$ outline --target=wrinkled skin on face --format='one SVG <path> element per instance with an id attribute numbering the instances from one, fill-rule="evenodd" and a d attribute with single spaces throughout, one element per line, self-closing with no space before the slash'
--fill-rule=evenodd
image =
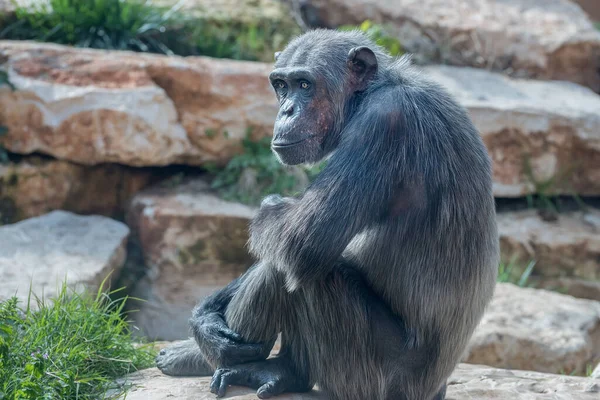
<path id="1" fill-rule="evenodd" d="M 318 162 L 331 152 L 337 143 L 340 132 L 344 125 L 343 116 L 343 107 L 354 94 L 364 90 L 377 71 L 377 61 L 373 52 L 366 46 L 349 49 L 347 57 L 347 72 L 345 80 L 340 87 L 332 88 L 332 83 L 326 81 L 322 73 L 317 68 L 311 68 L 306 65 L 279 60 L 280 52 L 275 55 L 277 63 L 269 78 L 280 104 L 279 110 L 275 123 L 272 144 L 272 149 L 283 164 L 290 165 Z"/>

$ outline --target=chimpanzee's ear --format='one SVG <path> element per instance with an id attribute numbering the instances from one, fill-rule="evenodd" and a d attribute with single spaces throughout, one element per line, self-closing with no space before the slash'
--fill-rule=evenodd
<path id="1" fill-rule="evenodd" d="M 281 51 L 277 51 L 279 52 L 275 52 L 274 55 L 274 59 L 276 62 L 278 58 L 281 53 Z"/>
<path id="2" fill-rule="evenodd" d="M 353 77 L 351 83 L 353 86 L 354 91 L 364 91 L 377 72 L 378 68 L 377 58 L 372 50 L 364 45 L 360 47 L 355 47 L 349 51 L 347 59 L 347 65 Z"/>

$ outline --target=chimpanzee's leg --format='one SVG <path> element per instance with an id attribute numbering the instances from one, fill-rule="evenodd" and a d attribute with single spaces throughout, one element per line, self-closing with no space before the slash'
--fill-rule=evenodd
<path id="1" fill-rule="evenodd" d="M 156 359 L 157 367 L 165 374 L 177 376 L 210 376 L 217 366 L 224 366 L 259 360 L 263 360 L 268 356 L 276 338 L 276 321 L 263 321 L 263 327 L 270 327 L 263 340 L 258 343 L 251 343 L 245 340 L 237 333 L 229 328 L 225 320 L 225 312 L 231 300 L 242 286 L 257 284 L 255 276 L 262 268 L 260 264 L 256 264 L 245 274 L 214 294 L 208 297 L 194 309 L 190 324 L 194 337 L 188 340 L 176 343 L 160 351 Z M 255 314 L 249 304 L 245 311 L 251 315 L 264 316 L 270 319 L 275 313 L 262 314 L 268 310 L 262 307 Z M 269 306 L 275 307 L 276 302 L 267 302 Z M 275 284 L 264 283 L 270 288 Z M 245 293 L 249 289 L 245 289 L 240 292 Z"/>
<path id="2" fill-rule="evenodd" d="M 282 339 L 282 350 L 277 358 L 216 369 L 210 389 L 220 396 L 224 395 L 228 385 L 242 385 L 257 389 L 259 398 L 267 398 L 281 393 L 309 390 L 315 381 L 331 400 L 362 400 L 366 399 L 389 400 L 443 400 L 443 392 L 434 394 L 441 389 L 421 387 L 418 381 L 422 377 L 414 371 L 422 371 L 433 355 L 417 343 L 412 333 L 408 331 L 399 317 L 392 314 L 384 303 L 366 284 L 360 272 L 348 264 L 340 262 L 325 280 L 315 282 L 291 293 L 273 294 L 271 287 L 264 293 L 250 289 L 245 296 L 232 300 L 227 311 L 227 320 L 233 330 L 254 341 L 268 337 L 268 330 L 259 322 L 253 320 L 245 305 L 252 304 L 252 309 L 270 299 L 278 299 Z M 273 307 L 266 307 L 269 313 L 273 312 Z M 255 289 L 262 285 L 248 285 Z"/>

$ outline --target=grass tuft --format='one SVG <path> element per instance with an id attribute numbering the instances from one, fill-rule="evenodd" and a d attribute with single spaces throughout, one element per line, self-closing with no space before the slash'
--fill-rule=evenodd
<path id="1" fill-rule="evenodd" d="M 520 266 L 514 259 L 507 262 L 502 261 L 499 265 L 497 281 L 503 283 L 512 283 L 520 287 L 527 287 L 531 275 L 535 266 L 536 262 L 532 260 L 524 268 Z"/>
<path id="2" fill-rule="evenodd" d="M 50 0 L 32 3 L 26 6 L 16 6 L 16 21 L 8 25 L 0 34 L 1 38 L 20 40 L 35 40 L 91 48 L 126 50 L 172 54 L 167 45 L 168 36 L 164 34 L 170 25 L 177 23 L 177 7 L 157 7 L 147 0 Z"/>
<path id="3" fill-rule="evenodd" d="M 349 25 L 344 25 L 339 27 L 338 29 L 344 31 L 358 29 L 367 35 L 378 45 L 384 48 L 393 56 L 399 56 L 405 53 L 399 40 L 393 36 L 389 34 L 389 29 L 382 25 L 376 24 L 369 20 L 365 20 L 359 26 Z"/>
<path id="4" fill-rule="evenodd" d="M 108 389 L 124 390 L 114 386 L 113 380 L 139 369 L 153 365 L 154 351 L 148 346 L 135 347 L 127 321 L 123 318 L 122 313 L 126 298 L 115 300 L 110 299 L 116 292 L 104 293 L 101 287 L 96 296 L 72 293 L 63 283 L 61 291 L 50 303 L 36 298 L 37 311 L 31 309 L 31 296 L 24 311 L 20 308 L 15 297 L 0 303 L 0 399 L 34 399 L 38 400 L 73 399 L 79 400 L 104 398 Z"/>

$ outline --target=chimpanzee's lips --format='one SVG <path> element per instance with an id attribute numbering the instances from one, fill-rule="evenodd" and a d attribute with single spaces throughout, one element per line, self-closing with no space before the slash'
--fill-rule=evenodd
<path id="1" fill-rule="evenodd" d="M 293 141 L 295 142 L 280 141 L 276 141 L 272 143 L 272 148 L 275 149 L 280 149 L 292 147 L 297 145 L 307 140 L 312 136 L 310 135 L 299 140 Z"/>

